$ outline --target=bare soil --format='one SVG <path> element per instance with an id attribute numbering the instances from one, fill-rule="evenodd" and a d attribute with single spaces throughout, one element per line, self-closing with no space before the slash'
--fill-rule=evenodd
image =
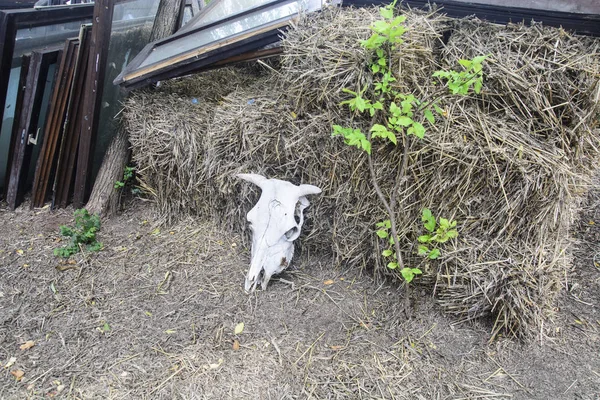
<path id="1" fill-rule="evenodd" d="M 15 212 L 0 210 L 0 399 L 37 399 L 53 397 L 69 399 L 453 399 L 600 399 L 600 221 L 600 193 L 592 192 L 585 206 L 574 234 L 578 238 L 574 273 L 565 277 L 565 288 L 550 326 L 551 336 L 542 332 L 534 343 L 523 343 L 503 336 L 489 344 L 492 320 L 463 325 L 441 314 L 428 292 L 415 293 L 414 314 L 408 321 L 400 309 L 399 292 L 394 282 L 380 282 L 361 271 L 348 270 L 317 254 L 302 254 L 293 269 L 271 283 L 267 291 L 245 294 L 242 284 L 250 253 L 239 240 L 202 221 L 189 219 L 172 226 L 160 224 L 149 205 L 140 201 L 129 204 L 121 215 L 103 223 L 99 236 L 105 247 L 100 253 L 77 255 L 70 263 L 53 256 L 53 249 L 61 245 L 58 226 L 72 222 L 72 210 L 52 212 L 48 208 L 30 211 L 27 204 Z M 30 349 L 19 349 L 27 340 L 36 343 Z M 235 327 L 243 321 L 244 330 L 234 335 Z M 24 372 L 20 381 L 14 377 L 18 370 Z"/>

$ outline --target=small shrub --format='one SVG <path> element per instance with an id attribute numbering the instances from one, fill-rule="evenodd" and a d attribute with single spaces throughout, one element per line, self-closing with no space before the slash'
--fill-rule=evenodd
<path id="1" fill-rule="evenodd" d="M 66 246 L 54 249 L 55 256 L 67 258 L 74 254 L 78 253 L 83 246 L 88 251 L 94 252 L 98 251 L 102 248 L 102 244 L 96 240 L 96 233 L 101 227 L 100 218 L 96 215 L 90 215 L 86 209 L 79 209 L 74 212 L 74 228 L 61 224 L 60 229 L 61 236 L 70 237 L 70 243 Z"/>

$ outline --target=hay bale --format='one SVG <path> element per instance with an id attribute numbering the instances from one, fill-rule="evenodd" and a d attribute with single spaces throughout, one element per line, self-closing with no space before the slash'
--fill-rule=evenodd
<path id="1" fill-rule="evenodd" d="M 459 58 L 491 53 L 482 95 L 453 98 L 445 103 L 446 116 L 429 128 L 426 137 L 411 148 L 409 166 L 398 196 L 397 218 L 405 263 L 426 271 L 417 283 L 431 287 L 442 307 L 462 320 L 491 316 L 495 319 L 494 335 L 502 330 L 525 337 L 539 329 L 544 318 L 550 316 L 561 279 L 569 268 L 569 229 L 577 200 L 595 167 L 600 147 L 597 120 L 600 94 L 597 40 L 573 36 L 552 28 L 513 26 L 501 28 L 470 19 L 452 21 L 435 13 L 405 11 L 410 30 L 395 59 L 395 76 L 401 89 L 423 99 L 435 90 L 431 75 L 440 65 L 457 68 Z M 361 89 L 370 83 L 369 57 L 356 40 L 368 38 L 370 23 L 378 16 L 375 9 L 335 9 L 304 17 L 285 39 L 280 71 L 251 85 L 240 86 L 210 111 L 211 117 L 195 124 L 202 127 L 191 147 L 183 137 L 176 152 L 172 140 L 147 146 L 167 149 L 157 156 L 162 169 L 151 172 L 179 182 L 161 190 L 169 191 L 163 202 L 177 204 L 164 212 L 199 212 L 198 199 L 208 204 L 213 216 L 235 231 L 245 230 L 245 215 L 258 196 L 258 190 L 234 178 L 240 172 L 261 173 L 271 177 L 321 186 L 323 194 L 314 198 L 302 243 L 311 253 L 333 254 L 338 262 L 356 268 L 370 267 L 390 275 L 379 255 L 384 244 L 373 234 L 376 222 L 387 218 L 369 178 L 365 154 L 330 137 L 333 123 L 367 130 L 371 121 L 351 114 L 338 103 L 346 98 L 341 88 Z M 416 256 L 416 238 L 424 232 L 419 216 L 423 207 L 431 208 L 435 214 L 459 221 L 459 239 L 445 247 L 442 259 L 430 262 Z M 376 175 L 385 193 L 392 191 L 402 156 L 402 145 L 373 144 Z M 165 131 L 188 112 L 166 116 Z M 195 154 L 184 157 L 178 154 L 185 149 Z M 184 170 L 182 182 L 172 175 Z M 158 99 L 156 105 L 164 108 L 168 101 Z M 151 122 L 147 120 L 134 129 L 141 130 Z M 446 45 L 440 38 L 450 35 Z"/>
<path id="2" fill-rule="evenodd" d="M 155 202 L 160 215 L 170 222 L 174 221 L 187 214 L 200 214 L 209 212 L 205 198 L 206 179 L 203 167 L 204 139 L 217 104 L 224 96 L 238 87 L 249 84 L 257 76 L 248 74 L 245 68 L 226 68 L 197 75 L 164 82 L 157 88 L 147 89 L 133 92 L 126 101 L 124 107 L 124 122 L 130 134 L 130 142 L 132 146 L 132 160 L 137 166 L 137 173 L 140 185 Z"/>

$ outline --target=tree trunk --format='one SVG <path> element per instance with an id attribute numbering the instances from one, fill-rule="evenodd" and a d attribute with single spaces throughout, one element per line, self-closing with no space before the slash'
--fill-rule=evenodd
<path id="1" fill-rule="evenodd" d="M 114 189 L 115 182 L 123 179 L 124 169 L 129 157 L 128 144 L 128 133 L 125 129 L 120 128 L 117 135 L 113 139 L 104 157 L 88 202 L 86 207 L 90 213 L 96 213 L 103 217 L 111 218 L 118 211 L 121 189 Z M 180 27 L 186 0 L 161 0 L 159 6 L 149 41 L 155 41 L 171 35 Z"/>
<path id="2" fill-rule="evenodd" d="M 184 0 L 161 0 L 157 12 L 150 37 L 150 42 L 159 40 L 174 34 L 180 27 L 184 12 L 186 1 Z"/>
<path id="3" fill-rule="evenodd" d="M 87 210 L 93 214 L 97 214 L 104 217 L 109 217 L 115 215 L 118 210 L 121 189 L 114 189 L 115 182 L 123 180 L 124 169 L 129 157 L 128 140 L 128 136 L 124 128 L 119 128 L 117 135 L 112 141 L 105 155 L 89 200 L 86 206 Z"/>

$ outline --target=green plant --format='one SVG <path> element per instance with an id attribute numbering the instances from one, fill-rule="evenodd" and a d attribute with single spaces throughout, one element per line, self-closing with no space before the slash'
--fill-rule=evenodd
<path id="1" fill-rule="evenodd" d="M 418 240 L 420 244 L 418 247 L 418 255 L 426 256 L 430 259 L 437 259 L 441 254 L 440 250 L 436 247 L 438 244 L 445 243 L 449 240 L 458 237 L 458 232 L 456 228 L 457 224 L 456 220 L 449 220 L 445 218 L 439 218 L 437 221 L 430 210 L 425 207 L 422 211 L 422 220 L 424 227 L 428 233 L 423 235 L 419 236 Z M 428 248 L 433 245 L 433 249 Z"/>
<path id="2" fill-rule="evenodd" d="M 119 189 L 124 187 L 127 181 L 129 181 L 133 176 L 135 171 L 135 167 L 126 166 L 124 171 L 123 180 L 121 181 L 116 181 L 114 185 L 114 189 Z"/>
<path id="3" fill-rule="evenodd" d="M 59 226 L 61 235 L 71 238 L 69 244 L 63 247 L 54 249 L 55 256 L 67 258 L 80 251 L 83 246 L 89 251 L 98 251 L 102 248 L 102 244 L 96 240 L 96 233 L 100 228 L 101 224 L 98 215 L 90 215 L 86 209 L 79 209 L 74 212 L 74 227 L 70 227 L 63 225 Z"/>
<path id="4" fill-rule="evenodd" d="M 381 255 L 392 260 L 386 264 L 391 269 L 398 269 L 408 284 L 421 272 L 418 268 L 405 267 L 400 250 L 400 239 L 397 233 L 395 214 L 397 202 L 397 196 L 407 168 L 408 152 L 412 145 L 412 136 L 423 139 L 426 133 L 426 125 L 434 126 L 437 121 L 434 112 L 444 117 L 445 113 L 439 104 L 449 94 L 466 95 L 472 87 L 477 95 L 481 90 L 483 83 L 483 63 L 488 56 L 480 56 L 470 60 L 459 60 L 464 71 L 437 71 L 432 76 L 447 81 L 447 89 L 443 87 L 427 99 L 421 100 L 411 93 L 401 93 L 396 88 L 391 55 L 398 53 L 403 42 L 402 36 L 408 29 L 404 26 L 405 16 L 394 16 L 396 0 L 392 3 L 379 9 L 381 19 L 371 25 L 372 34 L 368 39 L 361 41 L 362 47 L 371 52 L 370 70 L 373 74 L 373 98 L 367 98 L 369 85 L 356 92 L 346 88 L 342 91 L 352 96 L 339 104 L 347 106 L 357 116 L 367 113 L 371 118 L 371 125 L 366 133 L 356 128 L 333 125 L 332 137 L 341 136 L 346 144 L 357 148 L 366 152 L 372 184 L 388 215 L 389 219 L 377 224 L 377 235 L 382 239 L 387 239 L 389 246 Z M 372 155 L 372 142 L 375 138 L 396 146 L 401 145 L 403 149 L 402 160 L 398 168 L 394 186 L 391 192 L 386 197 L 377 180 Z M 439 243 L 449 234 L 453 236 L 456 231 L 445 225 L 445 219 L 440 218 L 439 234 L 431 235 L 427 242 L 422 242 L 423 250 L 432 242 Z M 439 257 L 439 250 L 434 249 L 426 253 L 432 259 Z"/>
<path id="5" fill-rule="evenodd" d="M 386 258 L 391 258 L 392 260 L 388 262 L 387 267 L 393 270 L 398 268 L 397 253 L 392 248 L 398 239 L 392 236 L 389 231 L 391 228 L 391 220 L 386 220 L 376 224 L 377 228 L 379 228 L 376 232 L 377 236 L 383 239 L 387 239 L 390 247 L 382 251 L 382 256 Z M 410 283 L 416 275 L 422 274 L 422 271 L 418 268 L 404 267 L 399 270 L 401 274 L 407 283 Z"/>
<path id="6" fill-rule="evenodd" d="M 433 76 L 447 81 L 447 84 L 452 94 L 457 94 L 466 95 L 472 86 L 475 93 L 479 94 L 481 90 L 483 81 L 483 62 L 487 59 L 488 55 L 475 57 L 471 60 L 462 59 L 458 61 L 464 69 L 463 71 L 459 72 L 453 70 L 447 71 L 436 71 Z"/>

